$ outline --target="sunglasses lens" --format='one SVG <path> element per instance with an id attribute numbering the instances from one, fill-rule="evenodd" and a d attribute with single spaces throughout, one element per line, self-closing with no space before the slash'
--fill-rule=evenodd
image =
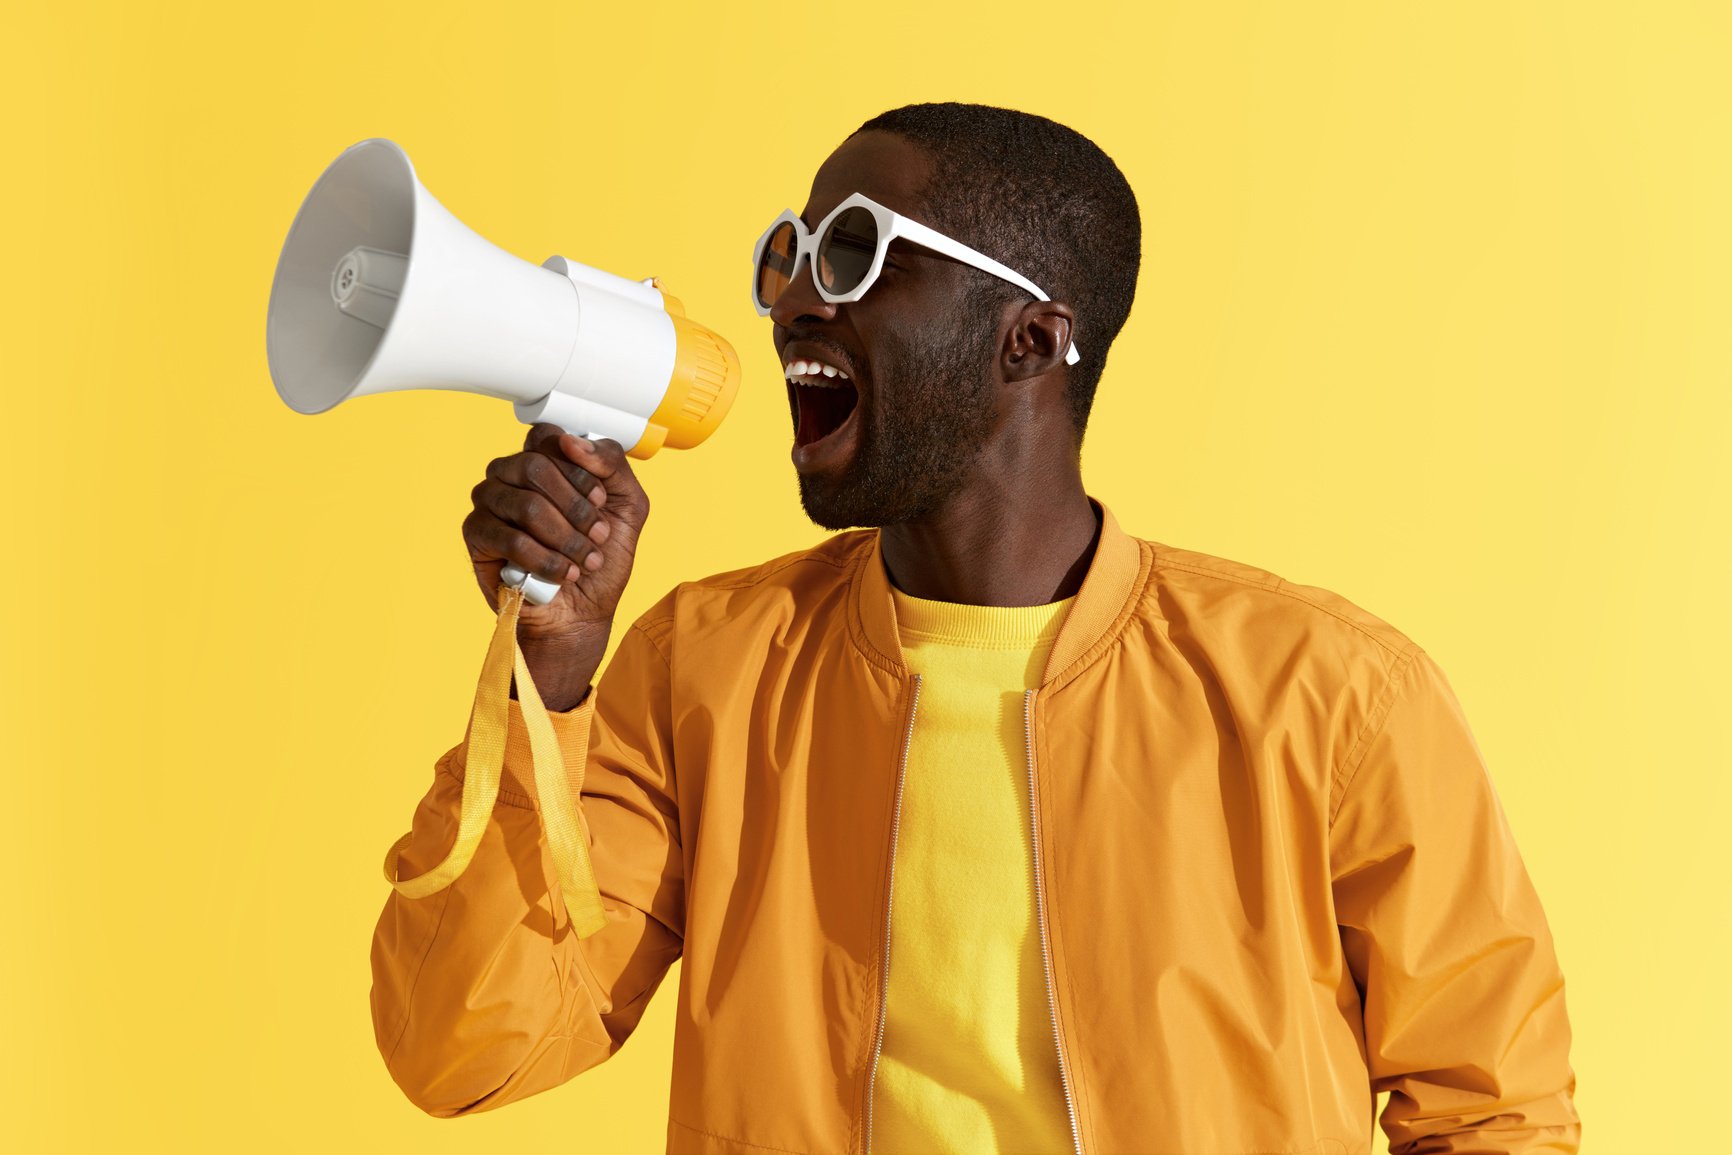
<path id="1" fill-rule="evenodd" d="M 872 266 L 878 245 L 878 228 L 875 216 L 866 207 L 854 206 L 839 215 L 821 239 L 817 248 L 820 285 L 828 292 L 839 294 L 850 292 L 860 284 Z"/>
<path id="2" fill-rule="evenodd" d="M 784 221 L 773 230 L 765 244 L 757 272 L 756 291 L 759 304 L 766 308 L 771 307 L 791 280 L 797 255 L 796 230 L 791 222 Z"/>

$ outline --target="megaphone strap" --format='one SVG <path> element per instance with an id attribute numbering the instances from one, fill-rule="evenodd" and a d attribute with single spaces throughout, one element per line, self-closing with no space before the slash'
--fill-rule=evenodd
<path id="1" fill-rule="evenodd" d="M 472 709 L 458 830 L 453 846 L 443 861 L 413 879 L 399 879 L 395 871 L 400 852 L 414 833 L 404 834 L 387 852 L 383 873 L 393 887 L 408 898 L 421 898 L 448 887 L 468 867 L 496 803 L 505 751 L 511 674 L 515 673 L 520 707 L 529 739 L 543 830 L 558 874 L 561 893 L 572 925 L 580 939 L 595 933 L 607 923 L 584 837 L 572 803 L 563 756 L 555 732 L 517 643 L 516 628 L 524 590 L 502 582 L 498 594 L 499 615 L 480 677 Z"/>

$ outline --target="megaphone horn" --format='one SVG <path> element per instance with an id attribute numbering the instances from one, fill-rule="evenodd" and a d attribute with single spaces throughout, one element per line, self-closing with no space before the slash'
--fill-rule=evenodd
<path id="1" fill-rule="evenodd" d="M 704 441 L 729 411 L 741 377 L 738 355 L 723 337 L 685 317 L 683 306 L 653 278 L 636 282 L 554 255 L 538 267 L 498 248 L 469 229 L 423 187 L 405 151 L 389 139 L 371 137 L 346 149 L 322 174 L 298 210 L 278 262 L 267 317 L 267 356 L 280 397 L 298 413 L 319 414 L 354 396 L 413 389 L 455 389 L 510 400 L 520 421 L 552 422 L 577 435 L 617 439 L 633 458 L 647 458 L 663 447 L 689 448 Z M 503 578 L 539 605 L 550 600 L 559 587 L 507 565 Z"/>

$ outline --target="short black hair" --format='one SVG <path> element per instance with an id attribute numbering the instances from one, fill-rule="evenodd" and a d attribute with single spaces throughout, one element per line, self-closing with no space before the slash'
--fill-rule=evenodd
<path id="1" fill-rule="evenodd" d="M 1129 315 L 1140 263 L 1140 217 L 1135 196 L 1120 169 L 1100 147 L 1077 131 L 1039 115 L 987 105 L 943 102 L 913 104 L 886 111 L 863 123 L 852 135 L 870 131 L 893 132 L 922 147 L 932 157 L 934 172 L 921 194 L 930 224 L 1014 269 L 1075 310 L 1073 333 L 1081 358 L 1068 372 L 1070 415 L 1080 440 L 1110 347 Z M 980 298 L 970 303 L 994 314 L 1002 303 L 1024 297 L 1022 289 L 983 274 Z"/>

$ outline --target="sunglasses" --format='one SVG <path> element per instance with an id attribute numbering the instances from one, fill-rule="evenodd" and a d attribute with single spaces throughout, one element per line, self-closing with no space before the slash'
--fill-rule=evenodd
<path id="1" fill-rule="evenodd" d="M 819 296 L 830 304 L 859 301 L 880 275 L 889 243 L 897 237 L 965 263 L 1022 288 L 1043 302 L 1051 299 L 1038 286 L 1001 263 L 941 233 L 886 208 L 858 192 L 841 202 L 810 232 L 795 212 L 786 209 L 757 240 L 753 255 L 753 301 L 760 316 L 768 315 L 781 294 L 798 274 L 801 262 L 806 261 Z M 1074 365 L 1080 359 L 1074 341 L 1066 352 L 1066 364 Z"/>

